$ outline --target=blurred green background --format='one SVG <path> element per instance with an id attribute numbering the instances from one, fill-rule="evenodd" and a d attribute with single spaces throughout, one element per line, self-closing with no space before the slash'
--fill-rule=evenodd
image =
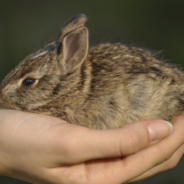
<path id="1" fill-rule="evenodd" d="M 82 13 L 87 15 L 88 19 L 87 26 L 90 32 L 90 41 L 91 45 L 106 41 L 115 42 L 135 43 L 137 45 L 148 48 L 155 51 L 161 51 L 161 57 L 168 60 L 168 62 L 174 63 L 182 68 L 184 65 L 184 0 L 168 0 L 118 0 L 114 1 L 106 0 L 95 0 L 91 1 L 87 0 L 38 0 L 1 0 L 0 3 L 0 81 L 12 69 L 27 55 L 35 51 L 51 41 L 55 40 L 63 24 L 69 19 L 77 14 Z M 176 168 L 152 177 L 142 182 L 138 184 L 180 184 L 184 183 L 184 160 L 181 160 Z M 5 177 L 0 177 L 0 184 L 25 184 L 25 182 L 20 181 Z"/>

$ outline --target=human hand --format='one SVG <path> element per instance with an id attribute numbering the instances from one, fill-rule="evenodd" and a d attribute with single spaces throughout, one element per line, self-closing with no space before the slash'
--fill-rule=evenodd
<path id="1" fill-rule="evenodd" d="M 164 171 L 174 168 L 178 163 L 183 155 L 184 151 L 184 138 L 183 134 L 184 126 L 184 112 L 178 116 L 174 123 L 174 130 L 172 134 L 168 137 L 146 150 L 147 150 L 146 153 L 148 156 L 150 151 L 151 152 L 150 156 L 156 157 L 160 155 L 160 160 L 163 160 L 163 162 L 161 161 L 157 161 L 159 162 L 154 164 L 156 165 L 141 175 L 129 181 L 129 182 L 133 182 L 144 179 L 151 176 Z"/>
<path id="2" fill-rule="evenodd" d="M 91 130 L 84 127 L 69 124 L 63 121 L 53 117 L 16 111 L 4 110 L 0 110 L 0 174 L 21 179 L 33 183 L 70 183 L 89 183 L 95 184 L 110 183 L 114 184 L 123 183 L 132 180 L 140 179 L 164 170 L 164 166 L 158 169 L 158 165 L 167 159 L 183 144 L 182 131 L 184 127 L 181 116 L 176 120 L 174 132 L 170 136 L 159 142 L 153 145 L 150 144 L 150 135 L 147 127 L 152 127 L 151 142 L 162 139 L 168 135 L 170 131 L 169 126 L 160 120 L 153 120 L 135 123 L 123 126 L 122 128 L 111 130 Z M 178 159 L 181 154 L 179 154 Z"/>

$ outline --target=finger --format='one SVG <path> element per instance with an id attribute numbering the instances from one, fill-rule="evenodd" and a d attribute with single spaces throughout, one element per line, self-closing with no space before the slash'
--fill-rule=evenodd
<path id="1" fill-rule="evenodd" d="M 182 113 L 176 120 L 173 133 L 168 137 L 157 143 L 133 155 L 127 157 L 122 160 L 122 166 L 121 173 L 124 173 L 126 177 L 127 181 L 128 181 L 136 176 L 138 176 L 144 173 L 154 167 L 164 162 L 170 158 L 177 150 L 179 148 L 183 145 L 184 141 L 183 133 L 184 127 L 184 117 Z M 119 176 L 119 181 L 121 181 L 120 173 L 117 172 L 116 178 L 117 177 L 118 179 Z M 133 171 L 132 172 L 132 168 L 138 168 Z"/>
<path id="2" fill-rule="evenodd" d="M 152 175 L 158 173 L 158 171 L 162 171 L 173 167 L 178 162 L 182 155 L 184 150 L 183 151 L 184 147 L 182 145 L 182 147 L 178 149 L 176 153 L 172 156 L 170 160 L 166 161 L 166 162 L 155 167 L 156 170 L 154 170 L 150 169 L 150 174 L 149 171 L 137 177 L 136 178 L 137 171 L 139 170 L 139 166 L 137 165 L 138 166 L 132 168 L 127 165 L 125 165 L 123 159 L 104 159 L 96 160 L 85 162 L 84 166 L 83 163 L 70 166 L 71 167 L 58 168 L 54 169 L 55 174 L 56 173 L 61 173 L 61 169 L 65 173 L 72 173 L 72 175 L 67 175 L 70 177 L 66 177 L 69 179 L 70 183 L 75 182 L 76 178 L 80 178 L 81 183 L 107 183 L 111 184 L 118 183 L 123 183 L 128 182 L 128 183 L 143 179 Z M 135 179 L 131 180 L 128 179 L 134 177 L 136 177 Z"/>
<path id="3" fill-rule="evenodd" d="M 174 168 L 178 163 L 183 155 L 184 151 L 184 145 L 182 145 L 172 156 L 170 159 L 152 168 L 148 171 L 132 180 L 129 181 L 132 182 L 133 182 L 141 180 L 147 178 L 156 174 L 160 172 L 161 172 Z"/>
<path id="4" fill-rule="evenodd" d="M 168 137 L 159 142 L 132 155 L 125 157 L 121 159 L 120 158 L 114 159 L 94 160 L 86 163 L 86 167 L 85 167 L 89 174 L 88 175 L 88 180 L 93 182 L 90 183 L 95 183 L 95 181 L 108 181 L 108 183 L 121 183 L 129 181 L 141 175 L 149 170 L 154 167 L 162 163 L 170 158 L 183 143 L 184 142 L 183 133 L 184 125 L 183 121 L 183 117 L 179 117 L 176 122 L 175 124 L 173 133 Z M 183 154 L 183 149 L 182 152 Z"/>
<path id="5" fill-rule="evenodd" d="M 70 163 L 70 164 L 90 160 L 95 159 L 117 157 L 122 157 L 128 155 L 133 154 L 149 145 L 151 140 L 153 141 L 162 139 L 170 134 L 171 128 L 168 124 L 163 121 L 159 120 L 151 120 L 149 121 L 139 122 L 123 126 L 122 128 L 111 130 L 91 130 L 77 126 L 75 126 L 66 133 L 61 135 L 59 140 L 58 145 L 62 145 L 62 153 L 61 153 L 64 159 L 63 162 Z"/>
<path id="6" fill-rule="evenodd" d="M 85 163 L 85 166 L 82 164 L 73 165 L 69 167 L 60 168 L 56 168 L 54 172 L 57 173 L 61 173 L 61 170 L 64 170 L 64 173 L 72 173 L 72 176 L 68 177 L 70 183 L 74 182 L 76 179 L 80 177 L 80 181 L 86 181 L 81 183 L 107 183 L 107 180 L 109 184 L 120 183 L 128 182 L 129 183 L 144 179 L 153 175 L 157 173 L 174 167 L 178 162 L 182 156 L 184 150 L 184 146 L 182 145 L 173 155 L 169 160 L 153 168 L 141 175 L 132 180 L 126 180 L 133 171 L 133 174 L 135 170 L 140 168 L 139 167 L 139 166 L 130 169 L 128 173 L 126 170 L 127 169 L 123 170 L 122 161 L 121 159 L 104 159 L 89 161 Z M 121 176 L 121 178 L 118 178 L 117 175 Z M 124 172 L 126 171 L 126 174 Z M 58 180 L 60 179 L 59 177 Z"/>

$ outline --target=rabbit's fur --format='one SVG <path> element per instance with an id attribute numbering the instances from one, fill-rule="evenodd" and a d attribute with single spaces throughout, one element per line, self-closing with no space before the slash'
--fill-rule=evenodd
<path id="1" fill-rule="evenodd" d="M 119 43 L 114 44 L 106 43 L 95 46 L 88 50 L 88 31 L 84 24 L 87 18 L 83 15 L 78 15 L 65 24 L 58 37 L 57 41 L 50 44 L 25 58 L 2 82 L 0 88 L 0 106 L 3 108 L 20 110 L 51 115 L 58 117 L 71 123 L 80 125 L 96 129 L 103 129 L 119 127 L 124 124 L 142 120 L 159 118 L 169 121 L 173 121 L 173 118 L 184 109 L 184 75 L 181 71 L 174 67 L 157 59 L 153 53 L 144 49 L 133 47 L 129 47 L 123 44 Z M 25 79 L 34 79 L 33 85 L 25 85 Z"/>

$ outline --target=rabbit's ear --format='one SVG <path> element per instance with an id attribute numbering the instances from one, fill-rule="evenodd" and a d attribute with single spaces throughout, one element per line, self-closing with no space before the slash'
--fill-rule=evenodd
<path id="1" fill-rule="evenodd" d="M 66 71 L 70 71 L 80 66 L 87 56 L 88 52 L 88 31 L 86 27 L 81 27 L 81 28 L 74 30 L 64 37 L 62 44 L 62 49 L 63 57 L 62 61 L 63 66 Z"/>
<path id="2" fill-rule="evenodd" d="M 84 23 L 85 23 L 87 19 L 85 15 L 81 14 L 76 16 L 67 22 L 63 27 L 61 31 L 57 40 L 60 46 L 58 52 L 60 54 L 62 54 L 62 64 L 63 66 L 65 71 L 70 71 L 74 69 L 82 63 L 86 57 L 88 52 L 88 31 L 86 27 L 84 27 Z"/>
<path id="3" fill-rule="evenodd" d="M 87 17 L 85 15 L 81 14 L 80 14 L 76 16 L 71 19 L 67 22 L 66 23 L 61 30 L 57 39 L 57 42 L 61 43 L 62 42 L 64 37 L 69 33 L 79 28 L 84 26 L 85 22 L 87 21 Z"/>

